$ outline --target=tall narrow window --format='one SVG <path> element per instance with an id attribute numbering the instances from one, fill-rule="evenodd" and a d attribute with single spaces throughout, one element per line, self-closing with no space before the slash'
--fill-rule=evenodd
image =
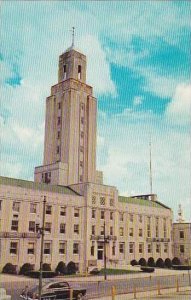
<path id="1" fill-rule="evenodd" d="M 67 79 L 66 78 L 66 65 L 64 65 L 63 68 L 63 80 Z"/>
<path id="2" fill-rule="evenodd" d="M 81 79 L 81 65 L 78 65 L 78 79 Z"/>

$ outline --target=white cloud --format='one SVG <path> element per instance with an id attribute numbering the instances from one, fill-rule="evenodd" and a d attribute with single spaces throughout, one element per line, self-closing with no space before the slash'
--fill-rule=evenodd
<path id="1" fill-rule="evenodd" d="M 141 96 L 136 96 L 133 100 L 133 104 L 134 106 L 138 106 L 142 104 L 143 100 L 143 97 Z"/>
<path id="2" fill-rule="evenodd" d="M 175 92 L 171 102 L 169 104 L 166 112 L 167 116 L 173 119 L 178 123 L 189 123 L 187 122 L 191 121 L 191 84 L 181 83 L 179 84 L 178 84 L 175 90 Z"/>
<path id="3" fill-rule="evenodd" d="M 111 76 L 110 65 L 106 58 L 106 54 L 103 49 L 100 42 L 96 36 L 88 35 L 86 35 L 81 38 L 78 42 L 79 46 L 82 51 L 87 57 L 87 82 L 94 87 L 96 95 L 97 94 L 108 94 L 112 96 L 116 96 L 116 88 L 114 83 L 112 80 Z"/>

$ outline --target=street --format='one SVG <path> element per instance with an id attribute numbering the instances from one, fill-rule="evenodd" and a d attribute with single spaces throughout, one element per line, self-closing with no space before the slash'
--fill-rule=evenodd
<path id="1" fill-rule="evenodd" d="M 144 277 L 135 278 L 121 279 L 115 279 L 110 277 L 108 281 L 103 282 L 101 277 L 99 281 L 88 281 L 88 278 L 84 278 L 83 282 L 78 281 L 78 277 L 76 280 L 72 280 L 63 277 L 58 279 L 59 278 L 54 278 L 53 281 L 66 281 L 74 287 L 86 288 L 87 292 L 87 299 L 92 298 L 99 298 L 103 296 L 111 295 L 112 286 L 115 286 L 117 295 L 118 294 L 133 293 L 135 287 L 137 292 L 154 290 L 156 290 L 159 286 L 161 290 L 164 288 L 169 288 L 176 287 L 178 279 L 178 284 L 180 287 L 189 286 L 189 279 L 187 274 L 182 274 L 180 275 Z M 11 295 L 13 300 L 19 300 L 19 296 L 22 290 L 26 285 L 31 286 L 38 284 L 38 280 L 30 280 L 20 281 L 1 283 L 1 287 L 3 287 L 7 290 L 7 294 Z M 43 283 L 51 281 L 49 279 L 45 279 Z"/>

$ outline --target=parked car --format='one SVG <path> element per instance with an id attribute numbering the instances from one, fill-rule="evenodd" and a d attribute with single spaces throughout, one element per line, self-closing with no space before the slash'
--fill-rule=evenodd
<path id="1" fill-rule="evenodd" d="M 42 287 L 42 291 L 41 298 L 43 300 L 51 300 L 60 299 L 69 300 L 70 298 L 70 292 L 71 288 L 73 289 L 73 300 L 80 300 L 85 299 L 86 291 L 86 289 L 77 288 L 73 288 L 74 287 L 70 286 L 68 282 L 62 282 L 64 281 L 60 282 L 52 282 L 47 284 Z M 30 288 L 26 287 L 22 292 L 20 296 L 20 298 L 27 300 L 38 300 L 38 286 L 37 286 Z"/>
<path id="2" fill-rule="evenodd" d="M 98 268 L 95 268 L 91 270 L 90 273 L 92 275 L 99 275 L 100 271 Z"/>

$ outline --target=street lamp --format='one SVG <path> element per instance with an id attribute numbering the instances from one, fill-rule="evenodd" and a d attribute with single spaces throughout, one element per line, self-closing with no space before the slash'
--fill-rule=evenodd
<path id="1" fill-rule="evenodd" d="M 45 223 L 45 216 L 46 200 L 46 196 L 44 196 L 43 205 L 43 212 L 42 225 L 40 228 L 41 220 L 39 216 L 38 216 L 36 220 L 36 228 L 37 234 L 38 232 L 41 237 L 41 241 L 40 256 L 40 264 L 39 285 L 39 294 L 38 296 L 39 300 L 41 300 L 42 288 L 42 278 L 43 260 L 44 245 L 44 241 Z"/>
<path id="2" fill-rule="evenodd" d="M 109 241 L 109 236 L 106 236 L 106 235 L 105 220 L 104 222 L 104 280 L 107 280 L 107 272 L 106 267 L 107 269 L 107 264 L 106 249 L 106 245 Z"/>

